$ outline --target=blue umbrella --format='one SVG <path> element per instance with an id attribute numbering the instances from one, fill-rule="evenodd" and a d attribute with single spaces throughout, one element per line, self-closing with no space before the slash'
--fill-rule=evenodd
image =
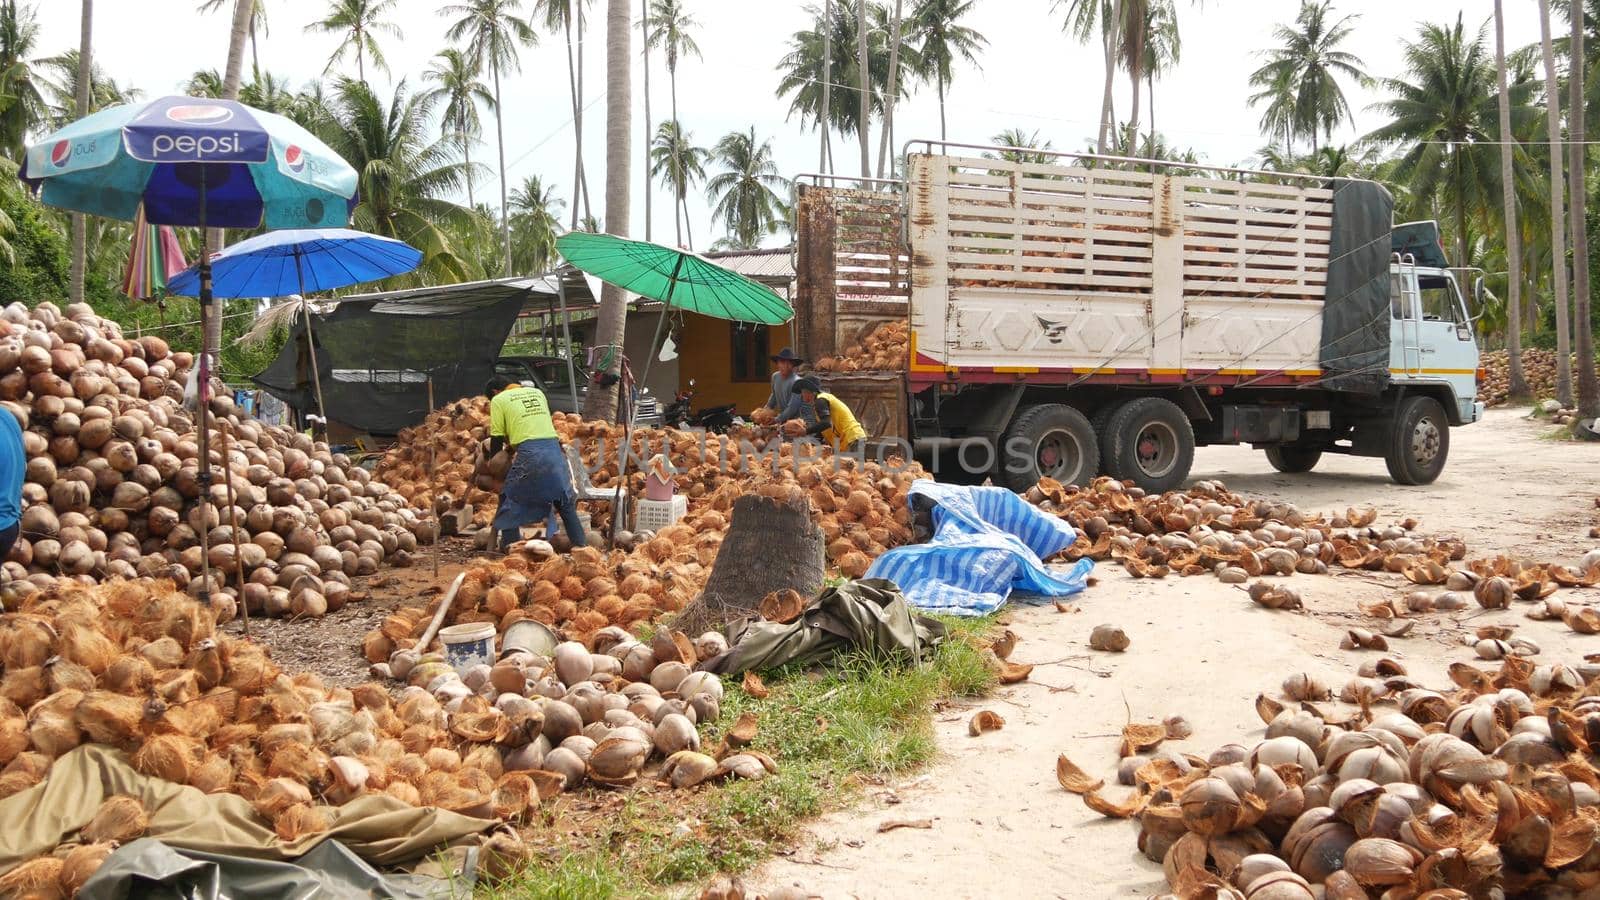
<path id="1" fill-rule="evenodd" d="M 422 262 L 423 254 L 403 241 L 363 232 L 339 228 L 277 231 L 259 235 L 229 247 L 210 261 L 214 295 L 224 297 L 274 297 L 299 294 L 304 309 L 306 293 L 335 289 L 412 271 Z M 201 288 L 201 277 L 197 267 L 189 268 L 169 282 L 169 293 L 193 297 Z M 319 414 L 326 419 L 309 309 L 306 309 L 306 337 Z"/>
<path id="2" fill-rule="evenodd" d="M 331 290 L 413 271 L 422 261 L 422 253 L 400 240 L 348 229 L 334 228 L 326 229 L 302 229 L 268 232 L 233 245 L 211 259 L 213 293 L 220 297 L 277 297 Z M 196 296 L 199 286 L 198 270 L 192 266 L 170 280 L 168 291 L 177 295 Z"/>

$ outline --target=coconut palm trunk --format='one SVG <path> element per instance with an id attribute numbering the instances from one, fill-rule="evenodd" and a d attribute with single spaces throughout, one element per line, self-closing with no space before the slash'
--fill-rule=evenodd
<path id="1" fill-rule="evenodd" d="M 859 113 L 858 130 L 861 176 L 865 178 L 871 176 L 870 159 L 870 113 L 871 107 L 869 49 L 869 25 L 866 0 L 858 0 L 857 7 L 858 107 Z"/>
<path id="2" fill-rule="evenodd" d="M 1113 0 L 1110 21 L 1106 22 L 1103 29 L 1104 33 L 1105 72 L 1101 114 L 1097 138 L 1097 153 L 1103 155 L 1107 152 L 1108 133 L 1113 126 L 1114 115 L 1113 108 L 1113 89 L 1115 74 L 1115 59 L 1116 37 L 1121 21 L 1122 0 Z"/>
<path id="3" fill-rule="evenodd" d="M 629 232 L 629 215 L 631 160 L 631 20 L 628 0 L 607 0 L 607 119 L 605 231 L 625 238 Z M 604 370 L 614 374 L 620 372 L 627 312 L 627 295 L 620 289 L 608 284 L 603 287 L 596 318 L 596 342 L 601 351 L 609 354 L 610 363 Z M 585 401 L 584 416 L 609 422 L 616 420 L 617 385 L 603 387 L 596 381 L 591 383 Z"/>
<path id="4" fill-rule="evenodd" d="M 1584 16 L 1579 5 L 1573 4 L 1569 82 L 1569 159 L 1568 163 L 1573 264 L 1573 288 L 1576 299 L 1574 330 L 1578 363 L 1577 392 L 1580 415 L 1586 419 L 1600 415 L 1600 382 L 1596 379 L 1591 319 L 1590 268 L 1586 219 L 1586 191 L 1585 187 L 1586 147 Z"/>
<path id="5" fill-rule="evenodd" d="M 1129 79 L 1131 90 L 1130 121 L 1130 140 L 1132 144 L 1132 155 L 1137 155 L 1137 141 L 1141 112 L 1141 82 L 1143 78 L 1143 67 L 1145 48 L 1145 25 L 1144 16 L 1140 15 L 1137 22 L 1133 24 L 1134 32 L 1134 41 L 1131 57 L 1128 61 Z"/>
<path id="6" fill-rule="evenodd" d="M 1452 144 L 1450 151 L 1452 166 L 1452 180 L 1454 188 L 1455 200 L 1456 227 L 1459 257 L 1457 265 L 1470 268 L 1470 245 L 1467 228 L 1466 192 L 1464 171 L 1461 155 L 1462 151 L 1459 145 Z M 1313 156 L 1317 152 L 1313 147 Z"/>
<path id="7" fill-rule="evenodd" d="M 504 257 L 503 274 L 508 277 L 511 275 L 511 241 L 510 237 L 507 178 L 501 92 L 500 64 L 491 56 L 491 69 L 495 100 L 495 111 L 500 188 L 500 214 Z"/>
<path id="8" fill-rule="evenodd" d="M 222 98 L 236 101 L 240 90 L 245 50 L 250 27 L 254 14 L 254 0 L 236 0 L 231 26 L 227 60 L 225 65 L 222 92 Z M 218 314 L 207 315 L 203 335 L 203 351 L 211 355 L 214 363 L 220 351 L 222 330 L 222 316 Z M 207 229 L 204 252 L 208 254 L 219 251 L 224 245 L 224 233 L 222 229 Z"/>
<path id="9" fill-rule="evenodd" d="M 650 171 L 650 147 L 652 135 L 652 119 L 650 106 L 649 13 L 649 0 L 640 0 L 643 63 L 644 118 L 643 139 L 642 143 L 644 159 L 644 213 L 645 221 L 644 236 L 647 241 L 652 240 L 652 201 L 653 189 Z"/>
<path id="10" fill-rule="evenodd" d="M 90 113 L 92 29 L 93 0 L 82 0 L 80 42 L 76 80 L 75 113 L 79 118 Z M 74 303 L 84 302 L 86 269 L 87 224 L 85 216 L 79 212 L 71 215 L 71 253 L 69 299 Z"/>
<path id="11" fill-rule="evenodd" d="M 463 160 L 465 164 L 467 189 L 470 209 L 476 209 L 476 205 L 474 193 L 474 179 L 470 154 L 470 147 L 471 139 L 466 132 L 465 123 L 459 123 L 460 127 L 458 133 L 463 153 Z"/>
<path id="12" fill-rule="evenodd" d="M 890 65 L 886 95 L 884 103 L 884 121 L 880 141 L 877 172 L 879 178 L 887 178 L 890 147 L 893 137 L 894 114 L 898 93 L 898 75 L 902 20 L 902 0 L 896 0 L 890 31 Z"/>
<path id="13" fill-rule="evenodd" d="M 824 6 L 823 39 L 823 74 L 821 112 L 819 119 L 820 149 L 819 172 L 826 174 L 831 173 L 831 155 L 830 136 L 832 121 L 831 112 L 832 40 L 832 0 L 825 0 Z"/>
<path id="14" fill-rule="evenodd" d="M 1573 403 L 1572 372 L 1571 368 L 1570 301 L 1568 274 L 1566 259 L 1566 204 L 1560 121 L 1561 94 L 1556 71 L 1550 24 L 1549 0 L 1539 0 L 1542 52 L 1547 96 L 1546 111 L 1550 170 L 1552 281 L 1557 337 L 1556 397 L 1565 407 Z"/>
<path id="15" fill-rule="evenodd" d="M 578 100 L 575 122 L 577 138 L 577 167 L 576 180 L 580 189 L 583 206 L 583 214 L 585 218 L 593 218 L 583 151 L 584 125 L 584 105 L 583 101 L 584 69 L 583 54 L 584 48 L 585 0 L 579 0 L 576 16 L 576 88 Z"/>
<path id="16" fill-rule="evenodd" d="M 1508 265 L 1508 285 L 1507 346 L 1509 362 L 1509 376 L 1508 393 L 1511 398 L 1526 398 L 1530 392 L 1523 369 L 1521 354 L 1521 298 L 1522 280 L 1521 229 L 1517 214 L 1513 166 L 1514 149 L 1510 119 L 1510 104 L 1505 54 L 1503 0 L 1494 0 L 1500 156 L 1506 256 Z"/>
<path id="17" fill-rule="evenodd" d="M 570 14 L 564 24 L 567 49 L 567 62 L 569 77 L 569 86 L 575 135 L 575 147 L 570 226 L 571 231 L 577 229 L 581 212 L 580 204 L 582 187 L 582 158 L 581 99 L 577 67 L 575 63 L 575 42 L 572 18 Z"/>

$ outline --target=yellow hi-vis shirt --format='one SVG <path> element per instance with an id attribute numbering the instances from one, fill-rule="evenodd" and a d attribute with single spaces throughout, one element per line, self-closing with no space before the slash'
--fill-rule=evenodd
<path id="1" fill-rule="evenodd" d="M 830 393 L 820 392 L 817 396 L 819 401 L 825 401 L 829 403 L 832 427 L 821 435 L 825 441 L 831 443 L 838 447 L 846 447 L 858 440 L 864 440 L 867 436 L 865 431 L 846 404 Z"/>
<path id="2" fill-rule="evenodd" d="M 528 440 L 557 437 L 545 394 L 535 387 L 518 386 L 503 391 L 492 399 L 490 405 L 490 437 L 504 437 L 511 447 L 515 447 Z"/>

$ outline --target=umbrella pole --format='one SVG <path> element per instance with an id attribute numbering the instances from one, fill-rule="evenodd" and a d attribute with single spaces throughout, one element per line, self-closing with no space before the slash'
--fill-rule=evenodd
<path id="1" fill-rule="evenodd" d="M 437 440 L 430 440 L 429 444 L 430 454 L 429 476 L 430 486 L 430 496 L 436 491 L 438 481 L 437 458 Z M 439 539 L 442 528 L 442 523 L 435 527 L 432 550 L 433 562 L 433 576 L 436 582 L 439 575 Z M 435 411 L 434 388 L 431 372 L 427 379 L 428 406 L 430 416 Z"/>
<path id="2" fill-rule="evenodd" d="M 206 525 L 206 513 L 210 505 L 210 488 L 212 480 L 209 452 L 208 420 L 210 367 L 205 335 L 213 301 L 209 247 L 204 237 L 206 226 L 206 165 L 201 163 L 198 167 L 199 226 L 202 236 L 201 257 L 198 264 L 199 288 L 199 318 L 202 338 L 197 389 L 197 419 L 198 425 L 197 446 L 198 480 L 200 487 L 201 524 Z M 210 607 L 209 528 L 200 528 L 200 537 L 202 552 L 202 587 L 195 597 L 203 606 Z"/>
<path id="3" fill-rule="evenodd" d="M 248 639 L 250 635 L 249 616 L 245 594 L 245 579 L 242 562 L 239 551 L 239 526 L 236 519 L 237 503 L 231 468 L 231 448 L 228 428 L 219 428 L 225 463 L 224 467 L 225 479 L 230 507 L 230 530 L 234 546 L 234 561 L 238 592 L 238 606 L 242 619 L 243 634 Z"/>
<path id="4" fill-rule="evenodd" d="M 628 451 L 631 446 L 631 435 L 637 416 L 638 403 L 630 395 L 629 413 L 626 420 L 621 458 L 619 462 L 619 481 L 613 507 L 613 519 L 611 533 L 613 547 L 620 527 L 621 513 L 621 495 L 627 488 Z M 663 301 L 656 331 L 649 349 L 644 370 L 644 379 L 640 384 L 641 390 L 646 387 L 649 373 L 664 329 L 671 300 L 674 294 L 683 259 L 681 254 L 676 261 L 666 297 Z"/>
<path id="5" fill-rule="evenodd" d="M 574 414 L 581 414 L 581 409 L 578 402 L 575 375 L 575 368 L 571 343 L 570 322 L 566 302 L 565 277 L 557 269 L 558 293 L 562 323 L 563 348 L 568 370 L 569 384 Z"/>

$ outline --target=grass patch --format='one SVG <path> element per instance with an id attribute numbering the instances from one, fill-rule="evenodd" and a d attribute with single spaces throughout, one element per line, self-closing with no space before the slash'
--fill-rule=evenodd
<path id="1" fill-rule="evenodd" d="M 787 668 L 767 675 L 768 698 L 758 700 L 744 693 L 730 678 L 719 722 L 701 729 L 709 749 L 744 711 L 755 712 L 761 725 L 752 747 L 776 758 L 780 771 L 760 781 L 732 781 L 679 792 L 651 783 L 624 793 L 597 793 L 588 789 L 560 800 L 526 835 L 543 850 L 534 864 L 503 884 L 479 888 L 479 896 L 491 898 L 612 898 L 658 896 L 725 872 L 744 872 L 794 840 L 805 820 L 851 801 L 861 786 L 901 775 L 929 763 L 937 754 L 931 711 L 938 700 L 979 695 L 994 687 L 996 677 L 984 662 L 982 640 L 994 626 L 993 619 L 943 619 L 951 634 L 928 662 L 918 667 L 848 653 L 822 669 Z"/>

